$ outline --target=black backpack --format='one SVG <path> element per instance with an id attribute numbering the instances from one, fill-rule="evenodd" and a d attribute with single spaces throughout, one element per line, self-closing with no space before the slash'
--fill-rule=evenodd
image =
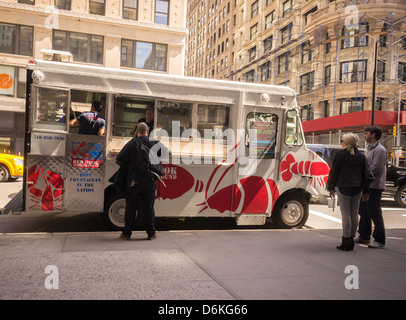
<path id="1" fill-rule="evenodd" d="M 159 179 L 164 175 L 164 171 L 162 163 L 159 160 L 156 154 L 150 154 L 151 149 L 147 146 L 137 139 L 133 139 L 132 142 L 136 144 L 137 151 L 137 155 L 135 161 L 135 163 L 138 168 L 144 175 L 149 177 L 155 181 Z M 151 161 L 152 158 L 152 163 Z"/>

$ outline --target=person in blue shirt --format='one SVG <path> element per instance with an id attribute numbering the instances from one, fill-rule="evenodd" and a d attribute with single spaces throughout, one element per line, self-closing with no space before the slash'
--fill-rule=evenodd
<path id="1" fill-rule="evenodd" d="M 102 104 L 98 101 L 93 101 L 90 112 L 84 112 L 70 122 L 70 127 L 76 126 L 79 122 L 80 127 L 79 130 L 79 134 L 99 135 L 103 135 L 105 131 L 106 122 L 104 118 L 100 114 L 102 108 Z"/>

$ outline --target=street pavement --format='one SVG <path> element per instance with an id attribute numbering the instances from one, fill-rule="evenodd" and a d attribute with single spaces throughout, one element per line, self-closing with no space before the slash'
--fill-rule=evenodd
<path id="1" fill-rule="evenodd" d="M 104 231 L 96 215 L 64 214 L 38 218 L 30 216 L 0 216 L 0 299 L 47 300 L 156 300 L 164 307 L 164 301 L 243 300 L 329 300 L 333 299 L 402 300 L 406 298 L 406 228 L 390 226 L 387 230 L 387 244 L 385 249 L 373 249 L 357 244 L 353 252 L 345 252 L 335 249 L 341 239 L 341 225 L 336 221 L 331 221 L 331 227 L 325 229 L 306 228 L 298 230 L 283 230 L 268 228 L 229 228 L 202 230 L 171 230 L 159 229 L 157 240 L 148 241 L 144 231 L 135 231 L 131 241 L 118 240 L 119 232 Z M 63 230 L 63 221 L 77 221 L 76 231 Z M 81 231 L 81 224 L 95 224 L 95 231 Z M 12 233 L 5 231 L 18 221 L 20 228 Z M 54 231 L 50 232 L 50 225 Z"/>

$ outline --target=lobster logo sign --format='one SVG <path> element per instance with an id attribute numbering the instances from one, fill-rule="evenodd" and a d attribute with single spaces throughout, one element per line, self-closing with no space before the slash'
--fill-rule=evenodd
<path id="1" fill-rule="evenodd" d="M 72 167 L 89 168 L 100 168 L 101 164 L 102 146 L 100 143 L 73 142 L 72 145 L 72 164 L 71 162 Z"/>
<path id="2" fill-rule="evenodd" d="M 44 211 L 48 211 L 61 210 L 62 205 L 63 201 L 64 187 L 64 181 L 62 177 L 57 173 L 53 171 L 45 171 L 43 166 L 37 168 L 37 165 L 32 165 L 28 170 L 28 192 L 30 199 L 33 204 L 29 209 L 35 208 L 39 208 Z"/>
<path id="3" fill-rule="evenodd" d="M 316 161 L 314 154 L 313 157 L 313 161 L 300 161 L 296 160 L 292 154 L 288 154 L 285 159 L 285 160 L 281 162 L 280 169 L 282 179 L 286 182 L 290 181 L 295 175 L 306 176 L 311 176 L 312 178 L 310 184 L 316 187 L 321 186 L 323 189 L 326 185 L 330 169 L 328 165 L 324 162 L 320 161 Z"/>

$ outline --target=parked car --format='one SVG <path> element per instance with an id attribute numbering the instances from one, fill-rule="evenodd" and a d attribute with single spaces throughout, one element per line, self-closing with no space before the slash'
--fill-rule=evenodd
<path id="1" fill-rule="evenodd" d="M 2 182 L 10 180 L 15 180 L 23 176 L 23 160 L 24 158 L 20 156 L 8 154 L 0 154 L 0 182 Z"/>
<path id="2" fill-rule="evenodd" d="M 383 193 L 383 197 L 393 198 L 398 205 L 406 208 L 406 168 L 398 167 L 393 165 L 388 162 L 387 169 L 386 185 L 385 189 Z M 342 150 L 342 147 L 337 145 L 313 144 L 306 144 L 307 148 L 311 150 L 321 157 L 326 161 L 330 167 L 335 156 L 338 151 Z M 364 152 L 364 149 L 358 149 L 362 152 Z"/>

